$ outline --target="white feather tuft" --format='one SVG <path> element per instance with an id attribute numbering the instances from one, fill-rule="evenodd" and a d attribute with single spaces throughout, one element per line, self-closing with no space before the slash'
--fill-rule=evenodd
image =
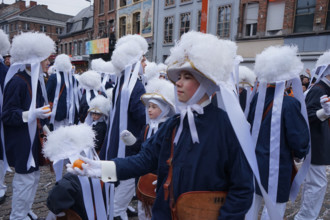
<path id="1" fill-rule="evenodd" d="M 112 62 L 113 66 L 119 71 L 116 71 L 117 76 L 120 76 L 122 71 L 125 69 L 126 65 L 132 65 L 142 59 L 143 53 L 143 51 L 136 42 L 130 41 L 127 42 L 117 47 L 116 48 L 113 52 L 112 58 Z"/>
<path id="2" fill-rule="evenodd" d="M 144 37 L 143 37 L 140 35 L 135 34 L 133 35 L 126 35 L 120 38 L 117 42 L 115 48 L 120 47 L 122 45 L 126 44 L 128 42 L 134 42 L 138 44 L 140 48 L 143 52 L 144 55 L 148 50 L 148 44 Z"/>
<path id="3" fill-rule="evenodd" d="M 80 155 L 78 154 L 85 149 L 94 147 L 94 142 L 95 134 L 91 126 L 84 124 L 79 125 L 65 126 L 58 129 L 50 133 L 47 137 L 47 142 L 44 144 L 43 151 L 44 156 L 48 158 L 52 161 L 55 161 L 68 158 L 72 156 Z"/>
<path id="4" fill-rule="evenodd" d="M 7 34 L 1 29 L 0 30 L 0 55 L 5 55 L 9 52 L 10 46 L 9 38 Z"/>
<path id="5" fill-rule="evenodd" d="M 211 79 L 216 83 L 223 82 L 227 81 L 233 69 L 234 65 L 234 59 L 236 55 L 237 47 L 235 43 L 228 40 L 220 40 L 215 36 L 210 34 L 206 34 L 199 32 L 192 31 L 182 35 L 181 40 L 177 42 L 175 46 L 171 50 L 171 54 L 164 63 L 169 66 L 169 70 L 172 67 L 177 68 L 184 64 L 187 59 L 191 61 L 196 68 L 206 76 Z"/>
<path id="6" fill-rule="evenodd" d="M 159 74 L 158 65 L 154 62 L 147 62 L 147 64 L 145 68 L 145 74 L 144 74 L 146 81 L 147 82 L 152 79 L 156 77 L 156 79 L 159 75 L 158 72 Z"/>
<path id="7" fill-rule="evenodd" d="M 255 65 L 254 71 L 257 76 L 258 81 L 271 83 L 279 81 L 283 81 L 289 80 L 293 78 L 298 77 L 303 68 L 303 64 L 300 59 L 297 55 L 297 50 L 298 50 L 296 46 L 271 46 L 267 48 L 261 53 L 257 55 Z"/>
<path id="8" fill-rule="evenodd" d="M 103 66 L 104 66 L 106 62 L 101 58 L 97 59 L 93 59 L 91 62 L 91 69 L 98 72 L 102 73 L 103 71 Z"/>
<path id="9" fill-rule="evenodd" d="M 244 88 L 244 83 L 247 83 L 251 85 L 252 86 L 254 85 L 256 78 L 256 76 L 252 70 L 247 67 L 243 66 L 239 66 L 239 83 L 243 85 Z"/>
<path id="10" fill-rule="evenodd" d="M 72 67 L 71 61 L 69 56 L 65 54 L 62 54 L 58 55 L 55 59 L 54 65 L 56 70 L 60 72 L 67 72 L 71 71 Z"/>
<path id="11" fill-rule="evenodd" d="M 144 104 L 146 104 L 148 100 L 152 98 L 157 99 L 161 101 L 165 101 L 172 106 L 173 110 L 174 108 L 175 98 L 174 89 L 174 85 L 169 81 L 162 79 L 156 78 L 152 78 L 148 83 L 148 84 L 145 89 L 146 89 L 146 94 L 142 95 L 141 99 L 143 100 Z"/>
<path id="12" fill-rule="evenodd" d="M 101 71 L 105 73 L 114 74 L 116 72 L 118 72 L 115 68 L 111 61 L 107 62 L 105 62 L 101 69 Z"/>
<path id="13" fill-rule="evenodd" d="M 79 82 L 79 86 L 87 90 L 99 90 L 101 86 L 101 75 L 96 72 L 97 71 L 90 70 L 80 75 L 76 74 L 74 75 L 78 81 Z"/>
<path id="14" fill-rule="evenodd" d="M 49 37 L 43 33 L 37 33 L 28 32 L 17 35 L 13 38 L 12 45 L 10 52 L 11 56 L 11 61 L 14 63 L 27 63 L 40 62 L 48 58 L 51 54 L 55 52 L 55 44 L 53 40 Z"/>
<path id="15" fill-rule="evenodd" d="M 110 110 L 110 104 L 109 100 L 102 95 L 98 95 L 93 99 L 91 100 L 89 110 L 87 111 L 92 112 L 94 112 L 101 113 L 107 116 L 109 116 Z"/>
<path id="16" fill-rule="evenodd" d="M 323 66 L 321 65 L 326 65 L 326 66 L 330 64 L 330 50 L 329 50 L 325 52 L 318 58 L 318 59 L 316 63 L 316 67 Z"/>
<path id="17" fill-rule="evenodd" d="M 49 67 L 47 72 L 49 76 L 50 76 L 50 75 L 55 73 L 55 69 L 54 65 Z"/>

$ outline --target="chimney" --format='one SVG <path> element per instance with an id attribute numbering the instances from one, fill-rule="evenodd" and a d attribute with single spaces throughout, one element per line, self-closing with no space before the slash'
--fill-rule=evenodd
<path id="1" fill-rule="evenodd" d="M 30 6 L 28 7 L 32 7 L 37 5 L 37 2 L 35 1 L 30 1 Z"/>
<path id="2" fill-rule="evenodd" d="M 46 9 L 48 9 L 48 5 L 40 5 Z"/>

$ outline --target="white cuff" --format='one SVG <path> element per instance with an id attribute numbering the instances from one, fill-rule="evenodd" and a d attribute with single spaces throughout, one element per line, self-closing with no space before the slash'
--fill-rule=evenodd
<path id="1" fill-rule="evenodd" d="M 28 122 L 29 111 L 24 111 L 23 113 L 22 111 L 22 116 L 23 122 Z"/>
<path id="2" fill-rule="evenodd" d="M 43 128 L 43 132 L 47 135 L 51 133 L 47 125 L 44 125 Z"/>
<path id="3" fill-rule="evenodd" d="M 317 117 L 322 121 L 324 121 L 330 117 L 329 115 L 326 115 L 324 109 L 323 108 L 319 110 L 316 112 Z"/>
<path id="4" fill-rule="evenodd" d="M 101 180 L 104 182 L 116 182 L 117 180 L 116 167 L 116 163 L 115 165 L 114 161 L 101 161 Z"/>

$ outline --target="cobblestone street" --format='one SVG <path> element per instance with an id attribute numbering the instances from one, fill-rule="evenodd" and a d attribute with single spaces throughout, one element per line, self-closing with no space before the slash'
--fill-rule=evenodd
<path id="1" fill-rule="evenodd" d="M 50 172 L 48 167 L 41 167 L 41 177 L 37 193 L 33 207 L 33 211 L 40 217 L 46 217 L 48 210 L 46 203 L 47 198 L 49 190 L 52 188 L 55 183 L 54 175 Z M 6 201 L 0 207 L 0 220 L 8 220 L 10 215 L 11 207 L 11 201 L 12 191 L 11 182 L 13 177 L 13 173 L 11 173 L 6 175 L 5 181 L 7 185 L 8 189 L 6 194 L 7 196 Z M 320 214 L 319 219 L 330 220 L 330 184 L 328 184 L 327 192 L 324 200 L 322 208 Z M 297 212 L 299 208 L 300 204 L 300 194 L 295 203 L 288 202 L 285 216 L 287 220 L 292 220 L 294 216 Z M 330 183 L 330 166 L 327 170 L 328 176 L 328 180 Z M 135 220 L 138 218 L 130 218 L 130 220 Z"/>

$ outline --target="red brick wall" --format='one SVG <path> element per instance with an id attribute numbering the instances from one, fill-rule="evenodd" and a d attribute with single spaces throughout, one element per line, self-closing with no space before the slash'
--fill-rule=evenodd
<path id="1" fill-rule="evenodd" d="M 109 11 L 109 0 L 104 0 L 104 13 L 100 14 L 99 11 L 99 6 L 100 2 L 99 0 L 95 0 L 94 3 L 94 27 L 93 38 L 95 39 L 99 37 L 99 23 L 104 20 L 105 30 L 108 34 L 109 32 L 109 22 L 110 20 L 114 20 L 115 21 L 114 24 L 115 26 L 116 18 L 116 10 L 113 10 Z M 116 9 L 117 0 L 115 0 L 114 3 L 114 8 Z"/>

